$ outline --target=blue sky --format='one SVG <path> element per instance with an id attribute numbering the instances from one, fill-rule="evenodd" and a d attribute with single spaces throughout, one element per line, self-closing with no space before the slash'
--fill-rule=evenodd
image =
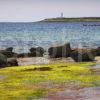
<path id="1" fill-rule="evenodd" d="M 91 17 L 95 16 L 99 17 L 100 15 L 100 0 L 0 0 L 0 22 L 13 22 L 11 21 L 18 22 L 31 22 L 40 20 L 46 18 L 59 17 L 61 12 L 63 12 L 65 17 Z"/>

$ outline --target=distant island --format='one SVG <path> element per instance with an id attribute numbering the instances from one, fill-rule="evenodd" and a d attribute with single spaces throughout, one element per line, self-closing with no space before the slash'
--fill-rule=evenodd
<path id="1" fill-rule="evenodd" d="M 59 17 L 55 18 L 48 18 L 41 21 L 39 22 L 100 22 L 100 17 L 85 17 L 73 18 Z"/>

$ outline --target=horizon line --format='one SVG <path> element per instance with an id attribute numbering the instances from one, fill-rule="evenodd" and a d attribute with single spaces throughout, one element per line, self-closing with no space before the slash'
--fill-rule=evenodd
<path id="1" fill-rule="evenodd" d="M 58 18 L 100 18 L 100 16 L 94 17 L 96 16 L 86 17 L 81 17 L 83 16 L 77 17 L 66 17 L 62 16 L 64 17 L 55 17 L 43 18 L 45 19 L 41 18 L 41 20 L 31 21 L 0 21 L 0 23 L 30 23 L 42 21 L 46 19 L 50 19 L 55 18 L 53 19 Z"/>

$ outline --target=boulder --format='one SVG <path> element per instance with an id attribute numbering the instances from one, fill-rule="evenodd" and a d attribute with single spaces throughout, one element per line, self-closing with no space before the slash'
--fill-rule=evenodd
<path id="1" fill-rule="evenodd" d="M 70 42 L 69 44 L 68 42 L 67 44 L 59 46 L 53 47 L 51 47 L 48 49 L 49 55 L 51 58 L 56 58 L 65 57 L 69 57 L 71 52 Z"/>
<path id="2" fill-rule="evenodd" d="M 95 52 L 96 56 L 100 56 L 100 47 L 91 49 L 93 52 Z"/>
<path id="3" fill-rule="evenodd" d="M 36 48 L 32 48 L 34 47 L 30 48 L 30 52 L 32 53 L 36 51 Z"/>
<path id="4" fill-rule="evenodd" d="M 90 61 L 94 61 L 96 55 L 94 54 L 96 53 L 91 50 L 85 49 L 75 49 L 77 50 L 73 50 L 71 54 L 71 57 L 75 60 L 73 61 L 80 62 L 85 62 Z"/>
<path id="5" fill-rule="evenodd" d="M 100 48 L 99 46 L 96 50 L 96 56 L 100 56 Z"/>
<path id="6" fill-rule="evenodd" d="M 17 54 L 13 52 L 12 53 L 13 49 L 14 48 L 10 47 L 4 50 L 0 50 L 0 54 L 1 53 L 7 57 L 7 58 L 16 57 L 17 55 Z"/>
<path id="7" fill-rule="evenodd" d="M 39 47 L 35 48 L 31 48 L 30 51 L 29 56 L 32 57 L 42 57 L 45 51 L 42 47 Z"/>
<path id="8" fill-rule="evenodd" d="M 36 52 L 29 53 L 29 57 L 42 57 L 43 56 L 40 52 L 34 51 Z"/>
<path id="9" fill-rule="evenodd" d="M 29 53 L 21 53 L 17 55 L 18 58 L 31 57 L 42 57 L 45 51 L 42 47 L 39 47 L 35 48 L 31 48 Z"/>
<path id="10" fill-rule="evenodd" d="M 21 54 L 17 54 L 18 59 L 19 58 L 22 58 L 29 57 L 30 54 L 28 53 L 19 53 Z"/>
<path id="11" fill-rule="evenodd" d="M 6 51 L 13 52 L 13 47 L 9 47 L 4 50 Z"/>
<path id="12" fill-rule="evenodd" d="M 37 46 L 36 51 L 40 53 L 41 56 L 42 54 L 42 57 L 45 51 L 42 47 L 38 47 Z"/>
<path id="13" fill-rule="evenodd" d="M 7 57 L 7 58 L 16 57 L 18 55 L 16 53 L 4 50 L 0 50 L 0 54 L 1 53 Z"/>
<path id="14" fill-rule="evenodd" d="M 4 55 L 0 53 L 0 69 L 2 67 L 6 67 L 7 65 L 7 57 Z"/>
<path id="15" fill-rule="evenodd" d="M 18 66 L 18 62 L 16 58 L 8 58 L 7 61 L 7 66 L 9 67 L 14 66 Z"/>

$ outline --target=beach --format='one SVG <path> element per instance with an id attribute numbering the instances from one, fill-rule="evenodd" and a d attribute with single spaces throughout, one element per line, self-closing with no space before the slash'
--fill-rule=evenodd
<path id="1" fill-rule="evenodd" d="M 27 57 L 25 58 L 18 58 L 17 61 L 18 59 L 19 66 L 29 65 L 33 65 L 44 64 L 49 64 L 60 63 L 73 62 L 75 61 L 73 59 L 69 57 L 70 58 L 54 58 L 50 59 L 52 58 L 38 57 L 30 57 L 32 58 Z M 98 57 L 100 56 L 96 57 L 94 62 L 95 62 L 99 63 L 100 61 L 100 57 Z"/>
<path id="2" fill-rule="evenodd" d="M 3 68 L 0 69 L 0 86 L 1 84 L 0 91 L 0 96 L 1 100 L 5 100 L 17 99 L 25 100 L 29 99 L 38 100 L 56 100 L 54 99 L 62 100 L 60 99 L 67 100 L 99 100 L 100 96 L 99 91 L 100 91 L 99 86 L 100 88 L 100 57 L 96 57 L 97 61 L 89 62 L 81 62 L 77 63 L 72 61 L 69 62 L 69 58 L 68 57 L 68 61 L 65 59 L 53 59 L 51 60 L 49 59 L 50 62 L 43 63 L 42 60 L 44 61 L 44 58 L 20 58 L 18 59 L 21 65 L 22 64 L 24 65 L 22 66 L 15 66 Z M 36 63 L 37 59 L 41 59 L 40 62 Z M 30 60 L 34 62 L 30 63 Z"/>
<path id="3" fill-rule="evenodd" d="M 1 36 L 0 45 L 0 96 L 0 100 L 99 100 L 100 96 L 100 42 L 99 37 L 100 29 L 100 25 L 99 27 L 100 22 L 68 22 L 66 23 L 62 22 L 48 23 L 42 22 L 39 22 L 35 23 L 0 23 L 0 38 Z"/>

